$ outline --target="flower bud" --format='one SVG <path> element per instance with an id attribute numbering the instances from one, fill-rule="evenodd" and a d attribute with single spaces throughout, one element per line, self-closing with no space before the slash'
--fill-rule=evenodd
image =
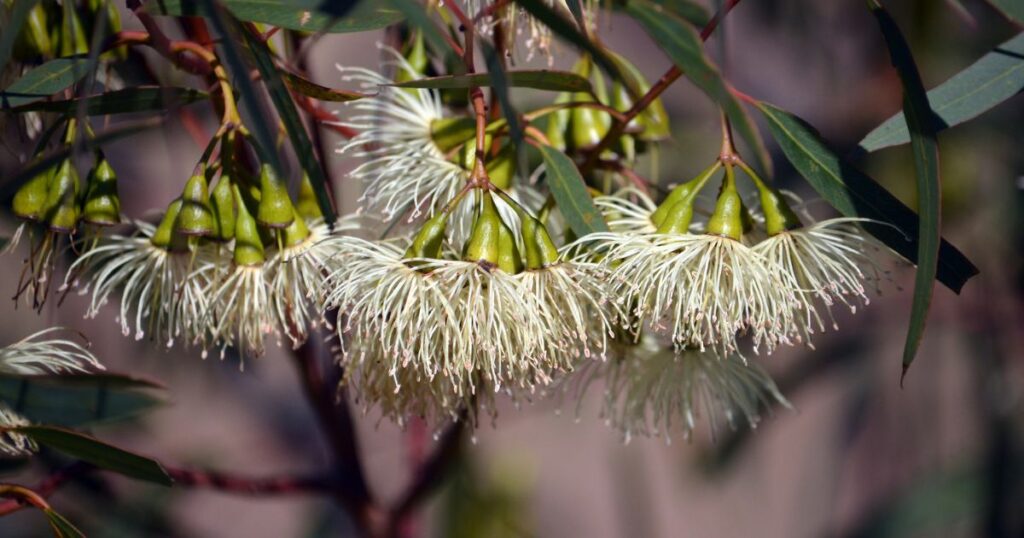
<path id="1" fill-rule="evenodd" d="M 261 168 L 260 183 L 260 199 L 256 218 L 260 223 L 272 228 L 285 228 L 294 220 L 295 214 L 291 199 L 287 191 L 286 183 L 279 178 L 277 174 L 270 165 L 264 163 Z"/>
<path id="2" fill-rule="evenodd" d="M 755 184 L 758 188 L 760 200 L 765 221 L 766 232 L 770 237 L 788 230 L 799 228 L 803 225 L 799 218 L 792 210 L 778 191 L 766 185 L 759 179 L 755 179 Z"/>
<path id="3" fill-rule="evenodd" d="M 715 163 L 703 171 L 693 179 L 675 187 L 653 213 L 650 218 L 652 222 L 656 227 L 660 227 L 678 202 L 689 197 L 695 199 L 696 194 L 701 190 L 706 183 L 717 171 L 721 165 L 717 159 Z"/>
<path id="4" fill-rule="evenodd" d="M 679 235 L 688 233 L 694 212 L 693 203 L 696 197 L 696 191 L 691 191 L 689 195 L 675 203 L 658 226 L 657 232 L 662 234 Z"/>
<path id="5" fill-rule="evenodd" d="M 323 214 L 320 208 L 317 197 L 308 174 L 304 173 L 302 177 L 296 203 L 297 214 L 301 217 L 313 221 L 323 219 Z"/>
<path id="6" fill-rule="evenodd" d="M 12 201 L 12 208 L 15 215 L 26 220 L 35 221 L 41 220 L 46 206 L 47 192 L 51 179 L 57 171 L 57 167 L 52 167 L 39 173 L 19 188 Z"/>
<path id="7" fill-rule="evenodd" d="M 516 150 L 513 144 L 505 144 L 496 154 L 488 160 L 485 167 L 490 181 L 494 186 L 502 190 L 506 190 L 511 187 L 512 181 L 515 176 L 517 165 L 517 159 Z"/>
<path id="8" fill-rule="evenodd" d="M 78 201 L 79 177 L 70 159 L 65 159 L 51 179 L 47 192 L 47 197 L 44 212 L 49 229 L 55 232 L 64 233 L 71 233 L 75 229 L 80 215 Z"/>
<path id="9" fill-rule="evenodd" d="M 476 160 L 476 149 L 475 138 L 467 141 L 462 147 L 458 156 L 459 160 L 458 163 L 465 169 L 470 171 L 474 168 Z M 485 133 L 484 138 L 484 150 L 485 154 L 489 152 L 493 139 L 493 137 L 489 134 Z"/>
<path id="10" fill-rule="evenodd" d="M 571 113 L 571 109 L 560 109 L 548 115 L 548 120 L 545 135 L 552 147 L 564 152 L 567 148 L 567 143 L 566 136 L 570 120 Z M 555 106 L 568 103 L 572 101 L 572 94 L 567 92 L 563 92 L 558 94 L 554 102 Z"/>
<path id="11" fill-rule="evenodd" d="M 88 40 L 85 31 L 74 4 L 70 6 L 66 6 L 63 13 L 60 36 L 60 54 L 62 57 L 88 54 Z"/>
<path id="12" fill-rule="evenodd" d="M 309 229 L 304 219 L 298 213 L 297 208 L 295 211 L 295 217 L 290 225 L 280 231 L 281 237 L 281 242 L 284 248 L 289 248 L 298 245 L 307 239 L 310 234 Z"/>
<path id="13" fill-rule="evenodd" d="M 634 133 L 639 141 L 646 142 L 664 140 L 670 136 L 668 116 L 662 100 L 658 98 L 649 104 L 628 126 L 627 131 Z M 650 88 L 650 84 L 640 71 L 630 62 L 623 57 L 612 53 L 613 59 L 622 70 L 623 74 L 632 84 L 634 88 L 641 95 L 647 93 Z M 612 106 L 623 112 L 629 109 L 634 103 L 626 85 L 618 84 L 618 88 L 613 84 Z"/>
<path id="14" fill-rule="evenodd" d="M 264 249 L 257 222 L 247 208 L 241 193 L 237 186 L 233 186 L 236 206 L 235 237 L 233 256 L 234 264 L 241 266 L 261 265 L 265 260 Z"/>
<path id="15" fill-rule="evenodd" d="M 194 236 L 207 236 L 214 235 L 216 228 L 214 214 L 209 201 L 208 185 L 204 170 L 188 179 L 181 197 L 182 205 L 175 227 L 175 231 L 185 235 Z"/>
<path id="16" fill-rule="evenodd" d="M 107 226 L 117 224 L 120 220 L 120 202 L 117 190 L 117 179 L 116 174 L 106 158 L 99 154 L 99 163 L 89 172 L 87 189 L 82 212 L 83 221 L 90 224 L 101 226 Z"/>
<path id="17" fill-rule="evenodd" d="M 444 240 L 448 216 L 447 212 L 439 212 L 425 222 L 406 251 L 403 257 L 406 259 L 415 258 L 440 258 L 441 248 Z"/>
<path id="18" fill-rule="evenodd" d="M 214 238 L 221 241 L 229 241 L 235 237 L 235 203 L 231 177 L 223 170 L 210 196 L 210 204 L 214 219 L 215 229 Z"/>
<path id="19" fill-rule="evenodd" d="M 473 225 L 472 232 L 466 244 L 463 258 L 467 261 L 483 262 L 494 266 L 498 266 L 499 256 L 499 238 L 502 222 L 490 193 L 484 192 L 481 197 L 480 209 Z"/>
<path id="20" fill-rule="evenodd" d="M 504 222 L 499 220 L 500 225 L 498 239 L 498 266 L 500 270 L 510 274 L 516 274 L 522 271 L 523 267 L 523 262 L 516 244 L 516 239 L 512 232 Z"/>
<path id="21" fill-rule="evenodd" d="M 558 252 L 545 226 L 538 220 L 522 212 L 520 215 L 527 269 L 539 269 L 558 262 Z"/>
<path id="22" fill-rule="evenodd" d="M 20 60 L 29 60 L 40 56 L 45 57 L 51 57 L 54 52 L 54 45 L 49 33 L 46 9 L 42 2 L 37 2 L 29 12 L 14 46 L 14 56 Z"/>
<path id="23" fill-rule="evenodd" d="M 707 229 L 708 234 L 727 237 L 737 241 L 742 237 L 743 229 L 743 215 L 746 211 L 736 187 L 735 174 L 732 165 L 726 165 L 726 176 L 716 204 L 715 210 L 708 222 Z"/>
<path id="24" fill-rule="evenodd" d="M 425 75 L 429 62 L 427 55 L 422 31 L 418 30 L 414 30 L 406 47 L 403 51 L 403 56 L 412 71 L 400 68 L 397 72 L 395 78 L 395 83 L 402 83 L 414 80 Z M 419 91 L 416 89 L 410 89 L 413 91 Z"/>
<path id="25" fill-rule="evenodd" d="M 432 121 L 430 127 L 430 135 L 433 142 L 442 153 L 447 153 L 465 143 L 467 143 L 474 138 L 476 130 L 475 120 L 469 117 L 462 116 L 451 118 L 441 118 Z"/>
<path id="26" fill-rule="evenodd" d="M 150 241 L 153 246 L 164 249 L 169 249 L 176 238 L 174 231 L 176 222 L 182 206 L 182 200 L 179 198 L 171 202 L 168 206 Z"/>

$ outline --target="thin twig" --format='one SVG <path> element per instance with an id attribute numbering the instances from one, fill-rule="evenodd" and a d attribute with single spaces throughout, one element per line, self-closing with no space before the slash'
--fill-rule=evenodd
<path id="1" fill-rule="evenodd" d="M 388 532 L 384 536 L 395 536 L 401 527 L 405 519 L 411 515 L 416 509 L 435 489 L 441 485 L 441 480 L 454 462 L 460 450 L 462 435 L 469 417 L 464 411 L 457 421 L 451 424 L 442 435 L 437 448 L 427 461 L 419 468 L 413 481 L 394 505 L 389 514 Z"/>

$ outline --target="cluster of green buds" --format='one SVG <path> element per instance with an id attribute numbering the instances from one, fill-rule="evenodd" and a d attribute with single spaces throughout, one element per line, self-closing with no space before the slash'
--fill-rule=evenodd
<path id="1" fill-rule="evenodd" d="M 44 0 L 36 2 L 30 10 L 21 31 L 16 39 L 13 51 L 15 58 L 20 61 L 27 61 L 88 54 L 90 40 L 96 30 L 102 27 L 103 31 L 102 37 L 106 37 L 121 30 L 121 19 L 116 3 L 108 0 L 84 0 L 79 2 L 68 0 L 59 3 L 54 0 Z M 123 56 L 126 51 L 122 48 L 111 52 Z M 10 8 L 14 4 L 14 0 L 5 0 L 6 7 Z"/>

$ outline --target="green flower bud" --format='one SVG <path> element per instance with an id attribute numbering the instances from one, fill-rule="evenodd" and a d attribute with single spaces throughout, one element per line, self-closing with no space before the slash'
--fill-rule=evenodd
<path id="1" fill-rule="evenodd" d="M 459 146 L 467 143 L 475 137 L 476 129 L 475 119 L 468 117 L 461 116 L 452 118 L 440 118 L 432 121 L 430 128 L 430 136 L 437 148 L 443 153 L 447 153 Z"/>
<path id="2" fill-rule="evenodd" d="M 210 205 L 214 218 L 215 229 L 214 238 L 221 241 L 229 241 L 235 237 L 235 201 L 231 178 L 226 172 L 222 171 L 221 175 L 210 196 Z"/>
<path id="3" fill-rule="evenodd" d="M 403 52 L 403 56 L 413 71 L 412 73 L 405 69 L 398 69 L 396 75 L 395 82 L 399 83 L 411 81 L 421 77 L 425 75 L 429 62 L 427 55 L 422 31 L 418 30 L 414 30 L 408 43 Z M 415 88 L 410 90 L 417 91 Z"/>
<path id="4" fill-rule="evenodd" d="M 545 135 L 549 141 L 551 146 L 563 152 L 568 148 L 566 136 L 570 120 L 571 110 L 567 109 L 560 109 L 548 115 L 547 125 Z M 568 103 L 572 101 L 572 94 L 565 92 L 561 92 L 555 99 L 554 104 L 559 105 Z"/>
<path id="5" fill-rule="evenodd" d="M 635 133 L 638 140 L 645 142 L 664 140 L 670 136 L 668 114 L 660 97 L 645 108 L 627 127 L 627 131 Z M 650 89 L 650 84 L 640 71 L 630 62 L 622 56 L 612 53 L 613 59 L 620 68 L 623 74 L 637 91 L 642 95 Z M 612 106 L 621 111 L 628 110 L 633 104 L 633 100 L 626 86 L 616 81 L 618 88 L 613 84 Z"/>
<path id="6" fill-rule="evenodd" d="M 745 210 L 740 196 L 737 190 L 734 171 L 732 165 L 726 165 L 726 176 L 716 204 L 716 208 L 708 222 L 707 229 L 708 234 L 717 235 L 730 238 L 737 241 L 742 237 L 743 229 L 743 214 Z"/>
<path id="7" fill-rule="evenodd" d="M 261 168 L 260 183 L 260 199 L 256 218 L 260 223 L 272 228 L 285 228 L 294 220 L 295 214 L 291 199 L 287 191 L 287 184 L 279 178 L 271 166 L 264 163 Z"/>
<path id="8" fill-rule="evenodd" d="M 102 226 L 114 225 L 120 222 L 120 202 L 117 189 L 117 178 L 115 173 L 106 158 L 100 155 L 99 162 L 89 173 L 87 189 L 82 214 L 83 220 L 90 224 Z"/>
<path id="9" fill-rule="evenodd" d="M 505 190 L 509 189 L 515 176 L 517 164 L 517 159 L 516 150 L 513 144 L 506 144 L 487 162 L 485 167 L 490 181 L 494 186 L 500 189 Z"/>
<path id="10" fill-rule="evenodd" d="M 76 9 L 72 3 L 71 5 L 65 5 L 61 26 L 60 41 L 60 54 L 62 57 L 88 54 L 88 40 L 85 30 L 79 17 Z"/>
<path id="11" fill-rule="evenodd" d="M 65 159 L 51 179 L 47 192 L 47 197 L 44 212 L 49 229 L 55 232 L 64 233 L 71 233 L 76 227 L 80 216 L 78 202 L 79 176 L 70 159 Z"/>
<path id="12" fill-rule="evenodd" d="M 175 231 L 182 234 L 192 236 L 210 236 L 216 233 L 216 221 L 209 200 L 208 185 L 204 170 L 188 179 L 181 197 L 182 205 L 179 216 L 175 225 Z"/>
<path id="13" fill-rule="evenodd" d="M 587 150 L 596 147 L 607 132 L 607 127 L 604 121 L 600 118 L 601 113 L 591 107 L 576 107 L 571 110 L 570 117 L 570 135 L 569 142 L 572 148 L 579 150 Z M 594 100 L 588 93 L 578 92 L 573 95 L 572 102 L 593 102 Z"/>
<path id="14" fill-rule="evenodd" d="M 545 226 L 538 220 L 522 212 L 520 215 L 522 232 L 527 265 L 527 269 L 539 269 L 558 262 L 558 252 Z"/>
<path id="15" fill-rule="evenodd" d="M 680 235 L 688 233 L 690 225 L 692 221 L 694 211 L 693 204 L 696 196 L 696 192 L 691 192 L 690 195 L 678 201 L 669 211 L 657 229 L 658 233 L 673 235 Z"/>
<path id="16" fill-rule="evenodd" d="M 168 206 L 150 241 L 153 246 L 164 249 L 169 249 L 177 236 L 174 232 L 175 224 L 179 215 L 182 205 L 182 201 L 180 198 L 171 202 Z"/>
<path id="17" fill-rule="evenodd" d="M 282 244 L 284 248 L 294 247 L 300 244 L 307 239 L 310 235 L 309 229 L 304 219 L 299 214 L 296 208 L 294 218 L 292 223 L 280 231 Z"/>
<path id="18" fill-rule="evenodd" d="M 439 212 L 425 222 L 404 254 L 404 259 L 417 258 L 439 258 L 441 253 L 441 248 L 444 240 L 448 216 L 447 212 Z"/>
<path id="19" fill-rule="evenodd" d="M 660 227 L 670 212 L 678 202 L 693 195 L 700 191 L 709 179 L 717 172 L 721 165 L 717 159 L 715 163 L 700 173 L 697 177 L 674 188 L 658 207 L 651 216 L 651 221 L 656 227 Z"/>
<path id="20" fill-rule="evenodd" d="M 48 186 L 58 167 L 54 166 L 39 173 L 19 188 L 13 199 L 12 208 L 15 215 L 26 220 L 35 221 L 41 220 L 46 206 Z"/>
<path id="21" fill-rule="evenodd" d="M 324 218 L 321 211 L 317 197 L 308 174 L 304 173 L 302 177 L 296 203 L 295 205 L 298 213 L 301 217 L 313 221 Z"/>
<path id="22" fill-rule="evenodd" d="M 504 222 L 500 222 L 498 241 L 498 266 L 500 270 L 510 274 L 516 274 L 522 271 L 523 267 L 523 262 L 516 244 L 516 239 L 512 232 Z"/>
<path id="23" fill-rule="evenodd" d="M 767 185 L 750 169 L 744 166 L 743 170 L 750 176 L 759 192 L 759 196 L 765 220 L 765 228 L 768 235 L 773 236 L 788 230 L 799 228 L 803 225 L 799 218 L 786 202 L 781 194 L 775 189 Z"/>
<path id="24" fill-rule="evenodd" d="M 247 208 L 241 193 L 237 186 L 233 186 L 234 195 L 237 209 L 235 227 L 235 239 L 233 255 L 235 265 L 246 266 L 259 265 L 265 262 L 264 249 L 257 222 Z"/>
<path id="25" fill-rule="evenodd" d="M 476 160 L 476 151 L 475 136 L 474 139 L 468 140 L 462 147 L 459 153 L 459 159 L 458 163 L 465 169 L 470 171 L 474 168 Z M 485 133 L 484 146 L 484 150 L 485 154 L 490 151 L 493 138 L 489 133 Z"/>
<path id="26" fill-rule="evenodd" d="M 490 193 L 484 192 L 481 197 L 480 210 L 476 217 L 471 234 L 467 242 L 463 258 L 467 261 L 481 262 L 497 266 L 499 261 L 499 238 L 502 222 Z"/>
<path id="27" fill-rule="evenodd" d="M 41 56 L 50 58 L 54 52 L 54 46 L 48 28 L 47 12 L 42 2 L 36 4 L 29 12 L 21 31 L 15 43 L 14 50 L 15 57 L 20 60 L 27 60 Z"/>

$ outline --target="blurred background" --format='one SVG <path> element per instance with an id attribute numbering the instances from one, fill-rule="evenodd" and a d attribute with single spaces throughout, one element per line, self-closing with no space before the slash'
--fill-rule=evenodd
<path id="1" fill-rule="evenodd" d="M 573 404 L 544 399 L 518 407 L 503 401 L 495 426 L 486 422 L 468 436 L 444 485 L 409 526 L 409 536 L 865 537 L 1024 536 L 1024 256 L 1024 101 L 1018 96 L 974 121 L 942 133 L 943 233 L 982 270 L 957 296 L 939 285 L 917 361 L 900 389 L 900 358 L 909 316 L 914 271 L 895 260 L 881 260 L 894 271 L 870 305 L 853 315 L 836 309 L 840 330 L 818 336 L 815 350 L 785 348 L 762 361 L 794 408 L 768 410 L 756 431 L 697 432 L 692 441 L 636 438 L 627 443 L 599 417 L 601 388 L 590 390 L 577 418 Z M 59 310 L 52 301 L 41 314 L 0 301 L 0 336 L 4 345 L 54 323 L 83 331 L 108 369 L 156 378 L 167 384 L 166 402 L 139 418 L 96 426 L 92 432 L 103 439 L 167 462 L 261 475 L 314 472 L 327 466 L 328 450 L 285 349 L 274 348 L 257 361 L 202 359 L 195 353 L 122 338 L 112 310 L 94 320 L 84 320 L 85 300 L 72 294 Z M 863 3 L 747 0 L 737 7 L 707 46 L 737 89 L 792 111 L 817 127 L 842 155 L 851 151 L 863 135 L 901 107 L 901 90 L 878 27 Z M 352 528 L 332 500 L 308 495 L 250 498 L 202 490 L 161 488 L 98 474 L 96 479 L 58 491 L 50 501 L 90 536 L 273 537 L 345 536 Z M 936 86 L 1019 31 L 981 0 L 909 0 L 888 5 L 910 43 L 927 87 Z M 163 126 L 104 147 L 119 176 L 123 205 L 133 217 L 143 217 L 142 208 L 162 209 L 180 190 L 203 150 L 174 115 Z M 375 496 L 390 501 L 403 490 L 414 465 L 435 449 L 434 426 L 414 423 L 404 430 L 356 406 L 356 425 L 364 464 Z M 716 156 L 719 143 L 718 119 L 709 101 L 683 79 L 664 94 L 675 137 L 660 150 L 656 178 L 666 185 L 693 177 Z M 314 82 L 341 87 L 336 65 L 377 67 L 383 32 L 325 36 L 309 49 L 307 65 Z M 626 18 L 603 16 L 601 39 L 654 80 L 671 64 L 636 24 Z M 913 208 L 914 180 L 909 149 L 904 145 L 857 158 L 856 163 Z M 343 211 L 356 210 L 358 187 L 344 177 L 357 162 L 333 154 L 343 138 L 324 129 L 321 135 Z M 0 537 L 46 536 L 42 516 L 26 510 L 0 520 Z M 7 135 L 0 149 L 0 176 L 12 174 L 33 144 Z M 770 141 L 780 184 L 809 198 L 814 196 Z M 201 83 L 157 59 L 150 63 L 161 82 L 196 85 Z M 12 295 L 23 252 L 0 257 L 3 282 Z M 209 137 L 217 121 L 206 103 L 191 107 Z M 569 69 L 577 56 L 567 45 L 557 46 L 553 67 Z M 543 93 L 517 93 L 521 109 L 542 101 Z M 18 478 L 29 485 L 45 474 L 36 469 Z M 126 28 L 138 28 L 137 19 L 124 14 Z M 546 67 L 545 57 L 518 64 Z M 5 213 L 6 235 L 17 223 Z M 173 38 L 181 29 L 165 26 Z"/>

